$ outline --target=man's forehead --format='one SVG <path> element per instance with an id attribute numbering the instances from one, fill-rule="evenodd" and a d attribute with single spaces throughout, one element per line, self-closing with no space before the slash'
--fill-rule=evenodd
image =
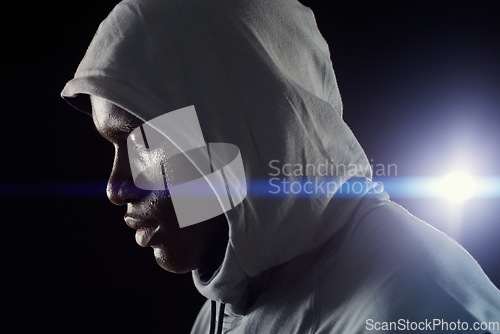
<path id="1" fill-rule="evenodd" d="M 92 108 L 92 116 L 97 130 L 106 137 L 126 134 L 126 135 L 143 123 L 140 119 L 111 102 L 101 97 L 92 96 L 90 97 Z"/>

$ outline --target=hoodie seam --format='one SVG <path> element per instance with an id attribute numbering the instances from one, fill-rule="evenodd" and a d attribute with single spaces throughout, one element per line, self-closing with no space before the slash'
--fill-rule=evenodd
<path id="1" fill-rule="evenodd" d="M 312 309 L 313 317 L 313 323 L 309 331 L 309 334 L 314 334 L 317 330 L 318 325 L 320 316 L 319 313 L 319 300 L 318 302 L 319 291 L 321 287 L 321 268 L 323 264 L 323 260 L 317 265 L 316 272 L 316 282 L 313 297 Z"/>

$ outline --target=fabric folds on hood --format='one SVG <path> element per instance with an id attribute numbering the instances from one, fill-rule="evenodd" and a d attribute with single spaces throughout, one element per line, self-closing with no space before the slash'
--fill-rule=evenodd
<path id="1" fill-rule="evenodd" d="M 195 106 L 206 142 L 234 143 L 240 149 L 247 180 L 248 196 L 241 204 L 226 213 L 229 223 L 229 242 L 223 264 L 210 280 L 203 280 L 197 271 L 192 274 L 197 288 L 208 298 L 233 305 L 233 312 L 245 312 L 244 295 L 246 280 L 318 247 L 340 230 L 352 214 L 358 200 L 344 201 L 331 196 L 296 196 L 284 194 L 280 196 L 264 196 L 258 192 L 259 181 L 268 182 L 271 172 L 270 163 L 318 166 L 326 161 L 341 166 L 358 166 L 354 169 L 337 169 L 333 175 L 339 187 L 351 177 L 364 178 L 367 186 L 357 194 L 362 197 L 375 186 L 369 181 L 371 174 L 368 159 L 342 117 L 342 105 L 327 45 L 318 30 L 312 11 L 295 0 L 255 1 L 191 0 L 176 1 L 158 0 L 125 0 L 119 4 L 101 24 L 74 77 L 63 90 L 62 96 L 79 109 L 89 112 L 88 95 L 95 95 L 106 99 L 145 121 L 174 110 L 191 105 Z M 288 181 L 313 181 L 317 175 L 288 175 Z"/>

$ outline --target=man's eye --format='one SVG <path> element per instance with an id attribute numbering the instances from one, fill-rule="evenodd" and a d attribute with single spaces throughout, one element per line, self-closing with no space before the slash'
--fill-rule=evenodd
<path id="1" fill-rule="evenodd" d="M 133 133 L 129 135 L 128 142 L 127 144 L 133 146 L 133 150 L 137 152 L 143 152 L 147 150 L 148 150 L 148 148 L 143 139 L 141 135 L 135 131 Z"/>
<path id="2" fill-rule="evenodd" d="M 134 145 L 134 149 L 136 152 L 143 153 L 148 153 L 149 151 L 149 147 L 148 149 L 145 145 L 141 144 L 136 144 Z"/>

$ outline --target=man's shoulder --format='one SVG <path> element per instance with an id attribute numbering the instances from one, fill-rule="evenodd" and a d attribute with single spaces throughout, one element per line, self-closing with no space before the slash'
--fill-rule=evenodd
<path id="1" fill-rule="evenodd" d="M 495 315 L 500 316 L 500 293 L 489 280 L 477 263 L 468 252 L 450 237 L 415 217 L 396 204 L 389 202 L 365 213 L 362 218 L 347 227 L 340 247 L 325 257 L 322 270 L 324 274 L 322 292 L 323 306 L 327 309 L 354 308 L 349 312 L 357 312 L 363 317 L 374 315 L 385 319 L 403 316 L 421 319 L 433 316 L 441 316 L 442 320 L 454 316 L 460 316 L 464 319 L 492 319 L 478 307 L 491 309 Z M 333 306 L 330 299 L 337 298 Z M 356 300 L 363 301 L 357 305 Z"/>

